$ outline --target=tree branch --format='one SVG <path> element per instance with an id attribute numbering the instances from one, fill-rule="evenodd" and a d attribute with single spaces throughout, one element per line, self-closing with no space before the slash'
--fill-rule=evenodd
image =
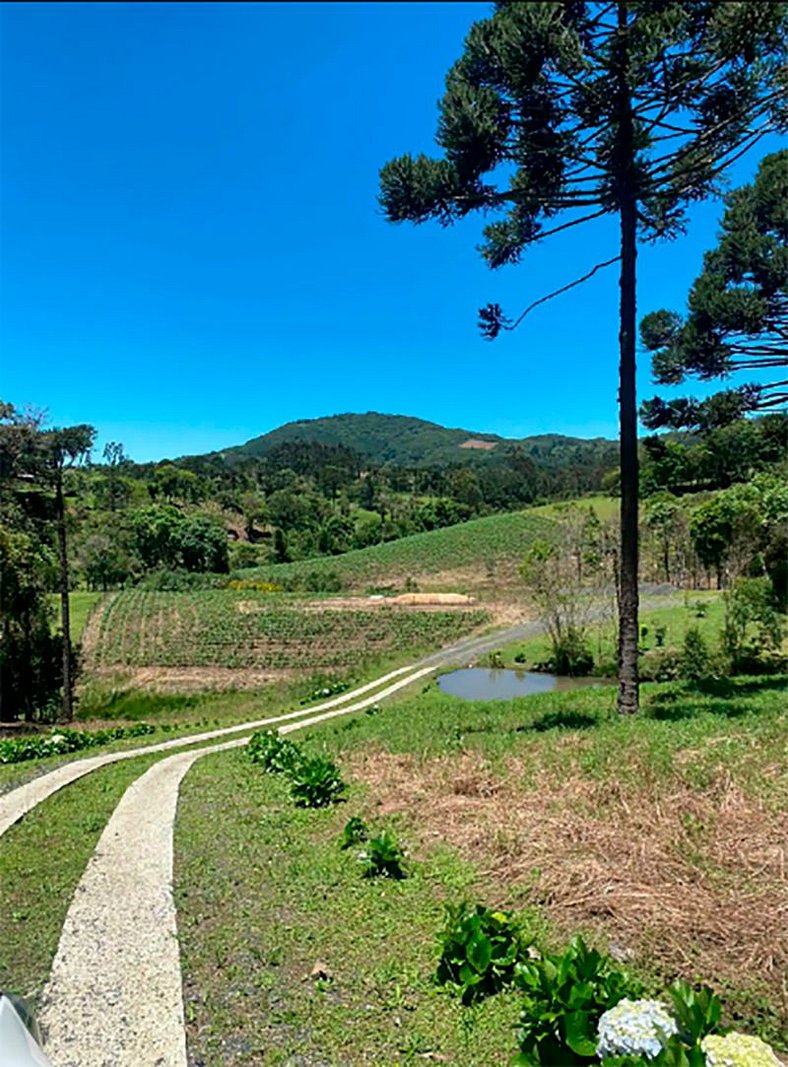
<path id="1" fill-rule="evenodd" d="M 619 261 L 621 257 L 618 255 L 608 260 L 597 264 L 585 275 L 535 301 L 529 305 L 513 323 L 506 324 L 502 327 L 508 331 L 514 331 L 529 313 L 537 307 L 566 292 L 588 280 L 600 270 Z"/>

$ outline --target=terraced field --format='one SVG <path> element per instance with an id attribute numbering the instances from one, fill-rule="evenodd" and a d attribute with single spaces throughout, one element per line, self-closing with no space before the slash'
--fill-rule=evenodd
<path id="1" fill-rule="evenodd" d="M 481 626 L 489 617 L 481 610 L 422 611 L 382 605 L 366 610 L 332 610 L 330 601 L 306 604 L 289 597 L 251 591 L 219 590 L 181 593 L 129 590 L 110 595 L 104 603 L 91 658 L 95 667 L 207 667 L 321 670 L 355 667 L 405 653 L 413 655 L 441 647 Z"/>
<path id="2" fill-rule="evenodd" d="M 485 517 L 439 530 L 423 533 L 333 557 L 321 557 L 292 563 L 245 569 L 237 573 L 244 578 L 277 583 L 314 574 L 336 573 L 345 589 L 361 590 L 387 583 L 395 584 L 409 577 L 430 580 L 446 574 L 466 570 L 515 572 L 515 566 L 535 539 L 548 536 L 553 528 L 553 521 L 535 510 Z"/>

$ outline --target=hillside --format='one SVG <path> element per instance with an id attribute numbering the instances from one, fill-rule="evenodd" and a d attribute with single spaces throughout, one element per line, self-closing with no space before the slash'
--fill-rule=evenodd
<path id="1" fill-rule="evenodd" d="M 603 459 L 612 467 L 617 463 L 617 444 L 602 437 L 588 440 L 550 434 L 516 439 L 457 428 L 453 429 L 413 417 L 369 412 L 365 414 L 344 414 L 315 419 L 290 422 L 267 433 L 216 454 L 226 459 L 265 455 L 277 446 L 299 440 L 350 448 L 377 465 L 392 464 L 402 466 L 437 466 L 483 462 L 502 461 L 510 447 L 517 446 L 536 461 L 549 466 Z"/>
<path id="2" fill-rule="evenodd" d="M 335 575 L 343 591 L 366 592 L 377 587 L 400 586 L 409 579 L 418 581 L 422 588 L 437 587 L 477 593 L 484 586 L 516 583 L 516 567 L 533 539 L 549 537 L 553 528 L 548 509 L 533 509 L 481 518 L 335 556 L 325 556 L 284 564 L 275 564 L 238 571 L 236 575 L 245 579 L 284 584 L 313 575 L 318 576 Z"/>

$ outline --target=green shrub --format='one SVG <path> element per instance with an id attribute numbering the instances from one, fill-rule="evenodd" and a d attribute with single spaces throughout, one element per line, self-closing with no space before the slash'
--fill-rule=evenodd
<path id="1" fill-rule="evenodd" d="M 301 706 L 317 700 L 340 694 L 350 689 L 352 683 L 345 681 L 330 679 L 322 683 L 317 684 L 311 691 L 309 695 L 304 698 L 300 701 Z"/>
<path id="2" fill-rule="evenodd" d="M 559 640 L 553 640 L 551 660 L 551 667 L 556 674 L 574 676 L 590 674 L 594 666 L 593 656 L 583 633 L 575 627 L 569 627 L 564 635 Z"/>
<path id="3" fill-rule="evenodd" d="M 363 865 L 363 876 L 368 878 L 375 877 L 384 877 L 401 880 L 407 876 L 403 865 L 405 857 L 404 852 L 394 835 L 384 830 L 367 841 L 366 847 L 359 857 Z"/>
<path id="4" fill-rule="evenodd" d="M 318 756 L 311 758 L 303 758 L 296 764 L 288 768 L 291 781 L 291 794 L 297 806 L 312 808 L 326 807 L 336 802 L 344 791 L 346 787 L 335 764 L 325 757 Z"/>
<path id="5" fill-rule="evenodd" d="M 526 958 L 526 946 L 520 929 L 511 913 L 492 910 L 482 905 L 471 906 L 465 903 L 454 906 L 446 905 L 446 924 L 440 939 L 441 953 L 436 975 L 438 982 L 448 986 L 460 994 L 463 1003 L 468 1004 L 499 991 L 512 983 L 517 963 Z"/>
<path id="6" fill-rule="evenodd" d="M 138 584 L 138 588 L 149 591 L 164 592 L 181 592 L 207 590 L 224 588 L 227 583 L 227 574 L 210 572 L 192 571 L 180 568 L 151 570 Z"/>
<path id="7" fill-rule="evenodd" d="M 540 960 L 525 960 L 515 967 L 514 983 L 524 994 L 518 1037 L 519 1055 L 515 1062 L 528 1065 L 541 1064 L 569 1066 L 596 1063 L 596 1034 L 600 1016 L 624 997 L 639 997 L 641 986 L 608 957 L 588 948 L 580 937 L 575 937 L 562 955 L 545 954 Z"/>
<path id="8" fill-rule="evenodd" d="M 679 679 L 682 674 L 682 653 L 678 649 L 668 648 L 657 648 L 642 656 L 640 663 L 640 676 L 642 681 L 673 681 Z"/>
<path id="9" fill-rule="evenodd" d="M 39 734 L 16 738 L 0 738 L 0 764 L 9 764 L 56 755 L 60 755 L 107 744 L 114 741 L 147 735 L 155 732 L 158 727 L 145 723 L 138 723 L 129 727 L 117 727 L 96 731 L 83 731 L 64 727 L 53 729 L 51 733 L 44 735 Z"/>
<path id="10" fill-rule="evenodd" d="M 364 842 L 368 839 L 368 830 L 366 825 L 362 819 L 357 816 L 352 816 L 345 825 L 339 840 L 339 846 L 341 850 L 346 850 Z"/>
<path id="11" fill-rule="evenodd" d="M 711 671 L 709 651 L 703 636 L 697 627 L 690 627 L 685 634 L 681 656 L 681 677 L 691 681 L 699 681 L 710 676 Z"/>
<path id="12" fill-rule="evenodd" d="M 246 752 L 252 762 L 262 767 L 266 773 L 290 773 L 303 759 L 301 751 L 298 745 L 274 731 L 261 730 L 255 732 L 247 743 Z"/>
<path id="13" fill-rule="evenodd" d="M 723 647 L 731 662 L 732 667 L 740 672 L 743 660 L 763 651 L 778 650 L 783 638 L 783 623 L 775 604 L 774 592 L 767 577 L 753 578 L 739 578 L 724 596 L 725 618 L 721 637 Z M 752 639 L 749 648 L 745 644 L 749 626 L 757 627 L 757 636 Z"/>

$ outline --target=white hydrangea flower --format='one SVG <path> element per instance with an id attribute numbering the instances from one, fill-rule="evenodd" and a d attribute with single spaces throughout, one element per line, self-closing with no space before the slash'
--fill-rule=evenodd
<path id="1" fill-rule="evenodd" d="M 781 1067 L 780 1062 L 770 1046 L 757 1037 L 734 1032 L 724 1035 L 707 1035 L 700 1044 L 706 1058 L 707 1067 Z"/>
<path id="2" fill-rule="evenodd" d="M 47 739 L 47 743 L 58 746 L 66 741 L 66 737 L 61 734 L 54 734 Z"/>
<path id="3" fill-rule="evenodd" d="M 607 1056 L 641 1056 L 648 1059 L 655 1058 L 665 1046 L 669 1038 L 677 1033 L 677 1024 L 667 1007 L 659 1001 L 643 999 L 634 1001 L 625 998 L 601 1016 L 598 1029 L 597 1055 L 601 1060 Z"/>

